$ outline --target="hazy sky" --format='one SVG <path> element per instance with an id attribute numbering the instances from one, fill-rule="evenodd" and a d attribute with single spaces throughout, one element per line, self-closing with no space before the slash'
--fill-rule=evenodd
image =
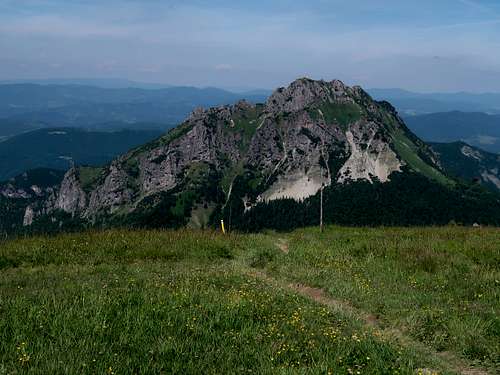
<path id="1" fill-rule="evenodd" d="M 37 78 L 118 77 L 141 81 L 185 85 L 229 87 L 257 87 L 270 88 L 284 84 L 300 76 L 329 79 L 335 78 L 369 87 L 399 87 L 421 91 L 500 91 L 500 0 L 276 0 L 194 0 L 0 0 L 0 79 Z"/>

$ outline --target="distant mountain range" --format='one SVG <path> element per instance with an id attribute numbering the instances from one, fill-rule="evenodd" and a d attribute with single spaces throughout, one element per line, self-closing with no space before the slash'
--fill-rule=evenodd
<path id="1" fill-rule="evenodd" d="M 5 84 L 0 86 L 0 136 L 10 136 L 27 130 L 49 126 L 93 127 L 98 124 L 121 122 L 125 124 L 145 123 L 153 123 L 165 125 L 174 125 L 180 123 L 197 107 L 207 107 L 236 102 L 241 99 L 245 99 L 251 102 L 262 102 L 266 100 L 266 96 L 258 93 L 238 94 L 215 88 L 174 87 L 157 89 L 129 88 L 104 88 L 92 86 L 74 85 Z"/>
<path id="2" fill-rule="evenodd" d="M 155 139 L 165 132 L 161 130 L 125 130 L 114 132 L 100 132 L 71 128 L 53 128 L 33 131 L 15 136 L 0 143 L 0 181 L 7 180 L 28 170 L 41 167 L 46 168 L 58 169 L 64 171 L 68 170 L 73 165 L 101 165 L 110 161 L 118 155 L 127 151 L 132 148 Z"/>
<path id="3" fill-rule="evenodd" d="M 239 93 L 213 88 L 176 87 L 158 84 L 144 84 L 126 80 L 114 79 L 53 79 L 23 83 L 18 82 L 0 84 L 0 139 L 31 130 L 49 127 L 80 127 L 97 130 L 142 129 L 167 129 L 181 122 L 197 107 L 206 108 L 224 104 L 234 103 L 243 98 L 252 103 L 265 102 L 270 93 L 268 90 L 255 90 Z M 407 121 L 411 129 L 426 140 L 437 142 L 464 141 L 493 152 L 500 152 L 498 137 L 498 121 L 500 114 L 500 94 L 442 93 L 426 94 L 416 93 L 399 89 L 372 89 L 368 91 L 375 100 L 388 100 Z"/>
<path id="4" fill-rule="evenodd" d="M 462 92 L 460 93 L 431 93 L 425 94 L 412 92 L 400 89 L 371 89 L 367 91 L 375 100 L 386 100 L 396 107 L 402 116 L 410 116 L 440 112 L 458 111 L 467 112 L 481 112 L 493 114 L 500 114 L 500 93 L 484 93 L 478 94 Z"/>
<path id="5" fill-rule="evenodd" d="M 87 104 L 125 104 L 140 103 L 161 104 L 196 105 L 207 107 L 221 104 L 232 103 L 240 99 L 245 99 L 252 102 L 263 102 L 273 91 L 265 89 L 250 89 L 238 88 L 230 89 L 183 87 L 161 84 L 137 82 L 124 79 L 47 79 L 43 80 L 20 80 L 0 81 L 0 98 L 4 99 L 2 92 L 6 93 L 11 101 L 3 102 L 7 109 L 0 106 L 0 118 L 29 111 L 36 111 L 53 110 L 60 107 Z M 418 93 L 396 88 L 392 89 L 380 89 L 374 88 L 366 91 L 376 100 L 386 100 L 392 103 L 403 116 L 408 116 L 440 112 L 458 111 L 467 112 L 481 112 L 495 114 L 500 114 L 500 93 L 481 93 L 477 94 L 464 92 L 452 93 Z M 158 122 L 158 115 L 154 119 L 144 118 L 140 120 Z M 176 123 L 183 120 L 176 117 Z M 42 101 L 46 97 L 48 104 Z M 170 116 L 179 115 L 175 113 Z M 106 119 L 101 122 L 110 120 Z"/>
<path id="6" fill-rule="evenodd" d="M 409 128 L 425 141 L 434 142 L 448 142 L 463 141 L 469 144 L 494 153 L 500 153 L 500 115 L 490 115 L 482 113 L 469 113 L 454 111 L 455 112 L 436 113 L 405 118 L 405 121 Z"/>
<path id="7" fill-rule="evenodd" d="M 50 85 L 75 85 L 92 86 L 101 88 L 116 89 L 130 88 L 151 89 L 161 89 L 174 87 L 173 85 L 139 82 L 126 79 L 114 78 L 53 78 L 51 79 L 24 79 L 4 80 L 0 80 L 0 85 L 25 84 Z"/>
<path id="8" fill-rule="evenodd" d="M 462 141 L 494 153 L 500 153 L 500 93 L 492 93 L 475 94 L 467 93 L 441 93 L 425 94 L 415 93 L 399 89 L 372 89 L 368 91 L 375 99 L 388 101 L 395 106 L 400 114 L 405 118 L 405 122 L 414 133 L 426 141 L 433 142 L 451 142 Z"/>

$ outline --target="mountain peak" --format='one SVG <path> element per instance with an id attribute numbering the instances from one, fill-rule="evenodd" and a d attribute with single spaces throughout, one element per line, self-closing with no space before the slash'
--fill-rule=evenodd
<path id="1" fill-rule="evenodd" d="M 353 102 L 352 96 L 356 95 L 356 91 L 339 80 L 326 81 L 322 80 L 313 80 L 309 78 L 299 78 L 291 83 L 288 87 L 277 89 L 269 98 L 267 102 L 269 111 L 273 113 L 280 112 L 296 112 L 305 109 L 313 104 L 324 102 L 332 103 L 337 102 L 345 103 L 349 102 Z"/>

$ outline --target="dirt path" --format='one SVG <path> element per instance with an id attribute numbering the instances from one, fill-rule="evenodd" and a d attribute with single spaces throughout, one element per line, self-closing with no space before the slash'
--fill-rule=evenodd
<path id="1" fill-rule="evenodd" d="M 360 311 L 344 301 L 338 300 L 327 296 L 323 289 L 317 288 L 298 283 L 300 284 L 288 284 L 288 288 L 303 296 L 305 296 L 313 300 L 318 303 L 329 307 L 334 309 L 338 309 L 360 318 L 366 325 L 373 327 L 378 327 L 379 323 L 377 319 L 374 315 L 370 314 L 361 313 Z"/>
<path id="2" fill-rule="evenodd" d="M 289 283 L 275 278 L 260 270 L 254 269 L 247 269 L 246 273 L 250 276 L 260 279 L 276 287 L 293 292 L 314 301 L 335 311 L 340 311 L 343 313 L 361 320 L 368 329 L 376 330 L 384 337 L 389 338 L 397 342 L 403 346 L 411 346 L 420 350 L 420 351 L 440 360 L 446 367 L 455 372 L 462 375 L 490 375 L 490 373 L 482 369 L 469 367 L 463 360 L 448 352 L 444 353 L 440 353 L 408 336 L 398 329 L 384 327 L 376 316 L 361 310 L 344 301 L 336 299 L 328 295 L 323 289 L 314 287 L 299 283 Z M 287 241 L 283 239 L 279 239 L 276 245 L 282 252 L 287 254 L 289 250 Z M 429 369 L 420 369 L 422 374 L 434 372 Z"/>

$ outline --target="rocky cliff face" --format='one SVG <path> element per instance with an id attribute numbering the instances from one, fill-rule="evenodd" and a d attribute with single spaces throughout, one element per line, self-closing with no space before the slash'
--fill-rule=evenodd
<path id="1" fill-rule="evenodd" d="M 58 170 L 41 168 L 27 171 L 3 183 L 0 182 L 0 195 L 6 198 L 21 199 L 33 199 L 42 198 L 53 193 L 61 183 L 61 182 L 65 173 Z"/>
<path id="2" fill-rule="evenodd" d="M 58 194 L 64 174 L 64 172 L 57 170 L 40 168 L 27 171 L 7 181 L 0 184 L 0 230 L 15 229 L 22 225 L 26 226 L 31 225 L 35 217 L 47 213 L 43 205 L 48 205 L 51 211 L 53 210 L 55 199 Z"/>
<path id="3" fill-rule="evenodd" d="M 80 212 L 87 207 L 87 198 L 83 190 L 82 190 L 77 171 L 75 168 L 71 168 L 65 175 L 60 188 L 59 194 L 58 194 L 54 204 L 55 209 L 59 209 L 72 214 Z"/>
<path id="4" fill-rule="evenodd" d="M 387 182 L 396 171 L 428 173 L 428 177 L 445 179 L 435 161 L 435 155 L 423 143 L 410 133 L 390 105 L 375 102 L 359 87 L 349 87 L 338 81 L 324 82 L 303 78 L 292 83 L 289 87 L 277 89 L 265 104 L 253 105 L 243 102 L 234 105 L 195 111 L 185 122 L 164 136 L 117 159 L 108 166 L 93 173 L 72 169 L 65 176 L 54 198 L 45 201 L 43 210 L 36 212 L 31 208 L 26 214 L 26 222 L 32 222 L 32 217 L 60 210 L 91 220 L 136 212 L 156 204 L 166 196 L 172 197 L 170 211 L 175 215 L 189 217 L 207 208 L 220 207 L 235 197 L 242 202 L 247 210 L 258 202 L 287 198 L 300 200 L 316 194 L 322 186 L 347 183 L 358 180 Z"/>

